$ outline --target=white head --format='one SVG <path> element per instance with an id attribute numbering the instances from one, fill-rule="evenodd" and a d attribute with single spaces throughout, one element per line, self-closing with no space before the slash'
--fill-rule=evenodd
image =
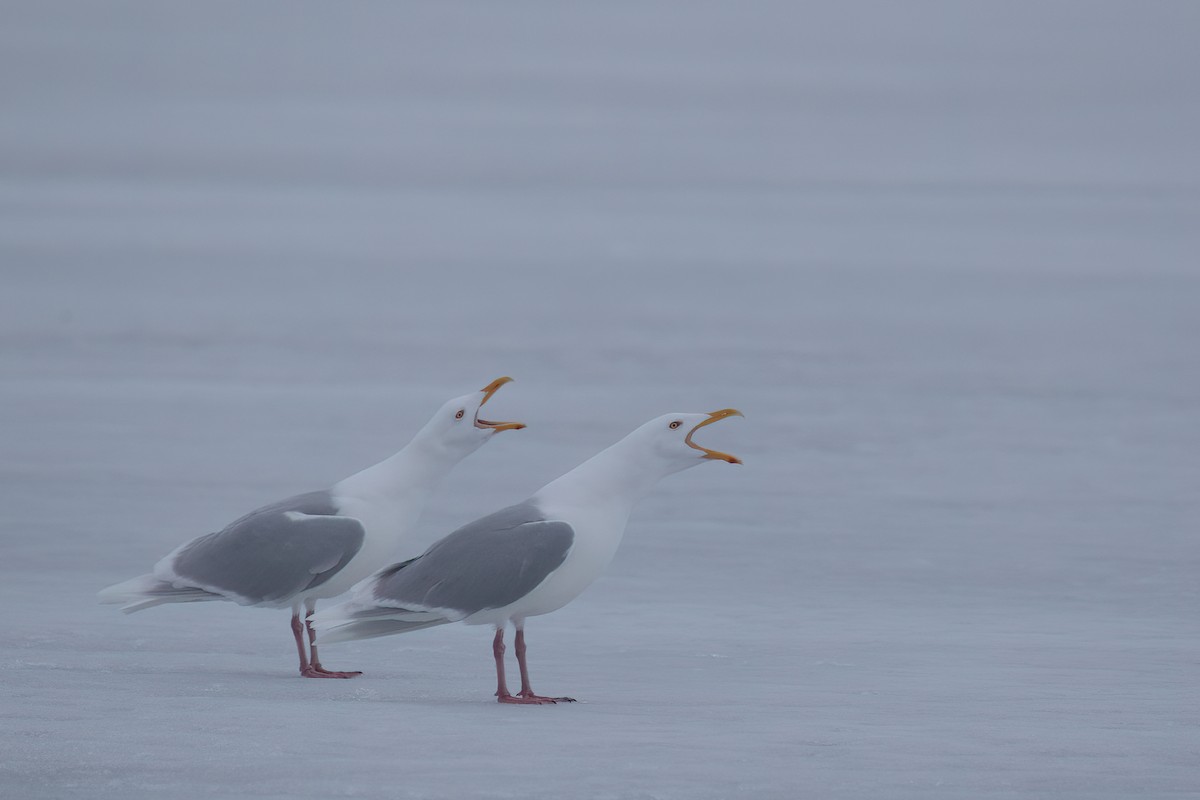
<path id="1" fill-rule="evenodd" d="M 637 500 L 646 495 L 664 477 L 708 461 L 717 460 L 735 464 L 743 463 L 737 457 L 701 446 L 692 438 L 700 428 L 731 416 L 743 416 L 736 409 L 723 409 L 709 414 L 677 413 L 664 415 L 647 422 L 616 443 L 540 489 L 534 496 L 544 509 L 580 508 L 601 505 L 613 506 L 626 516 Z"/>
<path id="2" fill-rule="evenodd" d="M 728 408 L 709 413 L 676 413 L 663 415 L 646 423 L 627 436 L 624 442 L 637 447 L 640 454 L 644 452 L 660 464 L 662 474 L 670 474 L 712 460 L 719 460 L 734 464 L 742 464 L 741 460 L 735 456 L 701 446 L 694 441 L 693 437 L 699 429 L 728 417 L 743 416 L 737 409 Z"/>
<path id="3" fill-rule="evenodd" d="M 516 430 L 526 427 L 522 422 L 493 422 L 480 417 L 481 409 L 501 386 L 512 381 L 511 377 L 502 377 L 493 381 L 479 391 L 449 400 L 441 407 L 415 437 L 414 442 L 426 447 L 436 447 L 461 458 L 475 451 L 497 433 L 506 430 Z"/>

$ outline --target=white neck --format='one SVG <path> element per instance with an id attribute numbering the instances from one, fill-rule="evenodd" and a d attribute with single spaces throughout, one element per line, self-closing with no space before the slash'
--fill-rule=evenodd
<path id="1" fill-rule="evenodd" d="M 335 493 L 341 496 L 364 498 L 385 498 L 423 505 L 441 481 L 467 453 L 450 450 L 418 434 L 408 445 L 392 456 L 341 481 L 335 487 Z"/>
<path id="2" fill-rule="evenodd" d="M 675 470 L 658 459 L 649 456 L 640 448 L 626 438 L 599 453 L 564 475 L 546 485 L 532 497 L 545 506 L 595 509 L 627 519 L 636 503 L 651 491 L 662 478 Z"/>

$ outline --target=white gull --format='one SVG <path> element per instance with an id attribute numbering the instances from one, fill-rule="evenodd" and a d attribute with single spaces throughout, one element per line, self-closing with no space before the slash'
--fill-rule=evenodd
<path id="1" fill-rule="evenodd" d="M 402 451 L 335 484 L 332 488 L 298 495 L 250 512 L 221 530 L 187 542 L 158 562 L 150 573 L 101 590 L 100 602 L 123 604 L 127 614 L 161 604 L 226 600 L 242 605 L 292 609 L 291 625 L 299 657 L 302 677 L 349 678 L 361 673 L 327 671 L 318 660 L 317 641 L 311 618 L 318 600 L 336 597 L 397 557 L 433 490 L 458 462 L 476 450 L 499 431 L 524 428 L 522 423 L 481 420 L 479 410 L 509 378 L 503 376 L 479 391 L 447 401 Z M 304 632 L 307 627 L 309 640 L 306 652 Z"/>
<path id="2" fill-rule="evenodd" d="M 706 414 L 668 414 L 649 421 L 615 444 L 539 490 L 527 500 L 472 522 L 436 542 L 421 556 L 384 569 L 357 588 L 351 600 L 316 614 L 314 621 L 324 643 L 401 633 L 453 622 L 494 626 L 493 652 L 497 676 L 496 696 L 503 703 L 552 703 L 573 698 L 538 696 L 532 689 L 527 668 L 524 632 L 526 618 L 549 613 L 573 600 L 599 576 L 614 557 L 634 505 L 664 477 L 712 459 L 741 464 L 736 457 L 697 445 L 691 438 L 699 428 L 740 413 L 732 408 Z M 515 628 L 515 646 L 522 686 L 515 697 L 507 688 L 504 667 L 504 629 L 510 622 Z"/>

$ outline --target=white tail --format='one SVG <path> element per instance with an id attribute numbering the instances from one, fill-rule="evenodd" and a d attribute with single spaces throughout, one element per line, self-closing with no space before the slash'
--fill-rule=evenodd
<path id="1" fill-rule="evenodd" d="M 351 620 L 339 623 L 327 623 L 323 630 L 318 629 L 318 638 L 321 644 L 330 644 L 345 641 L 379 637 L 422 629 L 448 623 L 450 620 L 443 618 L 434 618 L 421 621 L 408 621 L 383 618 L 385 619 Z"/>
<path id="2" fill-rule="evenodd" d="M 98 593 L 99 602 L 106 604 L 124 604 L 121 610 L 125 613 L 131 613 L 161 604 L 172 603 L 208 601 L 226 599 L 221 596 L 195 587 L 178 587 L 151 574 L 146 574 L 105 588 Z"/>

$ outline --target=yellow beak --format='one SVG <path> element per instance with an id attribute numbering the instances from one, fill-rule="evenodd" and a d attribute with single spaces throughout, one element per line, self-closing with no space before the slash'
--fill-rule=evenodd
<path id="1" fill-rule="evenodd" d="M 741 460 L 735 456 L 700 446 L 692 441 L 692 437 L 697 430 L 725 418 L 735 416 L 744 416 L 739 410 L 728 408 L 709 413 L 709 418 L 701 422 L 690 431 L 685 439 L 687 445 L 703 452 L 703 458 L 722 460 L 732 464 L 743 464 Z"/>
<path id="2" fill-rule="evenodd" d="M 475 427 L 492 429 L 497 432 L 507 430 L 518 430 L 527 426 L 523 423 L 517 422 L 493 422 L 479 418 L 478 412 L 474 421 Z M 480 403 L 480 408 L 487 403 L 500 387 L 512 381 L 511 377 L 506 376 L 498 378 L 490 383 L 480 391 L 485 395 Z"/>

